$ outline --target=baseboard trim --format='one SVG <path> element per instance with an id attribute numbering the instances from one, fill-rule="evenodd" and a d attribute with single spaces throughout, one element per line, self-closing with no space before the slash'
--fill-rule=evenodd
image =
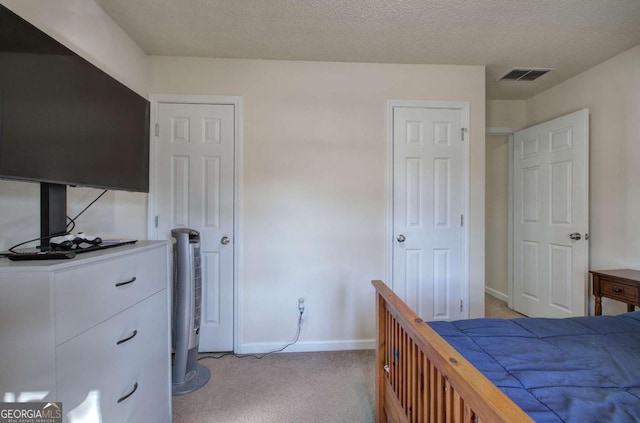
<path id="1" fill-rule="evenodd" d="M 299 342 L 286 348 L 283 352 L 310 352 L 333 351 L 361 350 L 368 349 L 375 349 L 376 345 L 375 339 L 364 339 L 360 340 L 345 340 L 323 341 L 311 341 Z M 239 354 L 260 354 L 278 350 L 287 344 L 279 343 L 241 343 L 239 351 L 235 352 Z"/>
<path id="2" fill-rule="evenodd" d="M 489 287 L 485 287 L 485 293 L 490 295 L 501 300 L 505 302 L 508 302 L 509 298 L 507 294 L 502 293 L 496 290 Z"/>

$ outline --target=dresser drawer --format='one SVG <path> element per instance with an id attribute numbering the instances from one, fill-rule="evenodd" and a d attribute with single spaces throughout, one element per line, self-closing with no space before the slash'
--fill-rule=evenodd
<path id="1" fill-rule="evenodd" d="M 64 342 L 114 315 L 122 310 L 139 302 L 167 286 L 166 263 L 166 248 L 154 248 L 62 270 L 56 271 L 54 275 L 56 340 L 56 346 Z"/>
<path id="2" fill-rule="evenodd" d="M 613 298 L 618 299 L 624 302 L 637 302 L 639 297 L 638 286 L 632 286 L 617 282 L 604 279 L 600 279 L 601 286 L 601 290 L 603 295 Z"/>
<path id="3" fill-rule="evenodd" d="M 56 348 L 56 369 L 58 376 L 57 393 L 64 400 L 65 423 L 76 423 L 94 421 L 121 423 L 129 420 L 139 408 L 166 399 L 170 388 L 169 370 L 167 307 L 166 289 L 130 308 L 61 345 Z"/>

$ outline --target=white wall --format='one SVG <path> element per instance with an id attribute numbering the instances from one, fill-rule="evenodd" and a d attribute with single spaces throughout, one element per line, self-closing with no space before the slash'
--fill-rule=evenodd
<path id="1" fill-rule="evenodd" d="M 1 3 L 63 44 L 146 98 L 148 69 L 146 55 L 113 21 L 93 0 L 0 0 Z M 132 237 L 142 239 L 146 238 L 146 217 L 147 195 L 139 193 L 110 192 L 97 203 L 79 220 L 76 230 L 107 237 Z M 0 249 L 3 250 L 21 241 L 37 237 L 39 233 L 39 188 L 37 184 L 6 181 L 0 181 Z M 68 211 L 72 217 L 99 194 L 99 190 L 80 188 L 70 188 L 68 196 Z"/>
<path id="2" fill-rule="evenodd" d="M 640 153 L 640 45 L 629 50 L 565 82 L 526 101 L 527 127 L 584 108 L 589 108 L 590 114 L 590 269 L 640 268 Z M 603 313 L 613 313 L 625 310 L 619 303 L 604 301 Z"/>
<path id="3" fill-rule="evenodd" d="M 470 101 L 471 265 L 471 316 L 481 316 L 484 311 L 484 124 L 485 120 L 484 69 L 479 67 L 364 64 L 150 57 L 149 92 L 154 93 L 239 95 L 243 97 L 244 112 L 243 237 L 241 241 L 244 261 L 241 272 L 243 304 L 240 311 L 243 352 L 262 350 L 289 340 L 295 331 L 297 297 L 305 297 L 307 305 L 307 317 L 301 339 L 300 349 L 369 347 L 374 336 L 374 292 L 369 280 L 385 278 L 385 254 L 386 100 L 393 99 Z"/>
<path id="4" fill-rule="evenodd" d="M 523 100 L 487 100 L 486 105 L 486 126 L 487 130 L 494 129 L 503 129 L 518 130 L 524 128 L 526 123 L 526 102 Z"/>

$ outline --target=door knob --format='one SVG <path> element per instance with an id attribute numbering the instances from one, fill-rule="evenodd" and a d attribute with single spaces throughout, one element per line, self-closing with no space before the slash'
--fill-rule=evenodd
<path id="1" fill-rule="evenodd" d="M 221 244 L 226 245 L 228 245 L 230 242 L 230 238 L 226 236 L 223 236 L 221 239 Z"/>
<path id="2" fill-rule="evenodd" d="M 580 240 L 581 238 L 581 234 L 576 232 L 569 235 L 569 238 L 573 240 Z"/>
<path id="3" fill-rule="evenodd" d="M 406 238 L 403 234 L 401 234 L 397 236 L 397 241 L 402 243 L 403 242 L 407 239 Z"/>

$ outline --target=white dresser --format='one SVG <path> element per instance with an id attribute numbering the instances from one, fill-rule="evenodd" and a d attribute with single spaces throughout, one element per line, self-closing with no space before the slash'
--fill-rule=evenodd
<path id="1" fill-rule="evenodd" d="M 170 422 L 171 412 L 169 268 L 169 242 L 140 241 L 134 245 L 81 254 L 70 260 L 15 262 L 0 258 L 0 401 L 61 401 L 66 423 L 88 422 L 116 423 L 133 422 Z"/>

